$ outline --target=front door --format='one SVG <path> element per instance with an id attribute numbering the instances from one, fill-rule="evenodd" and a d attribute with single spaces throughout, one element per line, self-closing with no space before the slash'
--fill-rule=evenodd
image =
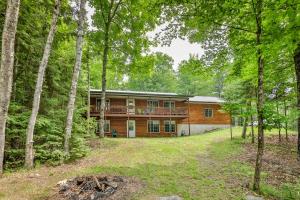
<path id="1" fill-rule="evenodd" d="M 129 120 L 128 119 L 127 124 L 128 137 L 132 138 L 136 136 L 136 131 L 135 120 Z"/>
<path id="2" fill-rule="evenodd" d="M 127 99 L 127 110 L 128 114 L 135 114 L 135 99 Z"/>

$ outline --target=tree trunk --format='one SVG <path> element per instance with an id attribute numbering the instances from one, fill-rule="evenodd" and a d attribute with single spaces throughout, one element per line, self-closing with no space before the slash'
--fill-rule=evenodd
<path id="1" fill-rule="evenodd" d="M 285 123 L 285 131 L 286 141 L 288 141 L 288 128 L 287 113 L 287 109 L 286 100 L 284 100 L 284 109 Z"/>
<path id="2" fill-rule="evenodd" d="M 246 138 L 247 126 L 248 120 L 247 119 L 249 118 L 245 117 L 244 118 L 243 127 L 242 134 L 242 138 L 245 139 Z"/>
<path id="3" fill-rule="evenodd" d="M 231 141 L 233 139 L 232 126 L 232 116 L 230 112 L 230 133 Z"/>
<path id="4" fill-rule="evenodd" d="M 278 133 L 279 135 L 278 134 L 279 138 L 279 142 L 281 142 L 281 122 L 279 119 L 277 122 Z M 279 116 L 280 112 L 279 111 L 279 107 L 278 102 L 276 102 L 276 106 L 277 116 Z"/>
<path id="5" fill-rule="evenodd" d="M 73 74 L 71 88 L 69 96 L 69 100 L 67 108 L 67 115 L 65 131 L 64 151 L 66 156 L 69 157 L 69 145 L 69 141 L 71 137 L 72 128 L 73 116 L 75 104 L 77 88 L 77 85 L 81 68 L 82 54 L 83 39 L 84 29 L 85 9 L 86 0 L 81 0 L 80 3 L 80 7 L 78 24 L 78 28 L 76 46 L 76 59 Z"/>
<path id="6" fill-rule="evenodd" d="M 105 123 L 104 118 L 105 108 L 106 90 L 106 72 L 108 56 L 109 46 L 109 37 L 110 23 L 107 23 L 105 29 L 104 48 L 103 52 L 103 56 L 102 75 L 102 92 L 101 97 L 100 116 L 100 137 L 104 137 L 104 125 Z"/>
<path id="7" fill-rule="evenodd" d="M 19 13 L 20 0 L 7 0 L 7 6 L 5 18 L 5 22 L 3 27 L 2 38 L 1 62 L 0 69 L 0 176 L 3 172 L 4 151 L 5 143 L 5 129 L 7 117 L 8 110 L 10 101 L 12 86 L 13 73 L 14 57 L 14 50 L 15 36 L 17 28 L 18 19 Z"/>
<path id="8" fill-rule="evenodd" d="M 300 108 L 300 43 L 299 43 L 294 53 L 294 60 L 296 76 L 297 84 L 297 108 L 299 114 Z M 297 150 L 297 158 L 299 162 L 300 160 L 300 118 L 298 115 L 297 122 L 298 135 Z"/>
<path id="9" fill-rule="evenodd" d="M 90 125 L 90 106 L 91 108 L 90 101 L 90 72 L 89 57 L 89 48 L 88 46 L 87 55 L 87 68 L 88 72 L 87 76 L 88 74 L 87 80 L 88 78 L 87 82 L 88 86 L 87 91 L 88 91 L 87 96 L 87 113 L 88 125 L 87 130 L 88 130 L 87 134 L 90 134 L 91 130 Z"/>
<path id="10" fill-rule="evenodd" d="M 257 28 L 256 37 L 257 58 L 258 70 L 258 99 L 257 103 L 258 123 L 258 147 L 255 168 L 254 180 L 253 189 L 255 191 L 260 192 L 260 177 L 262 164 L 262 160 L 264 149 L 264 136 L 263 123 L 264 116 L 263 118 L 264 96 L 264 90 L 263 86 L 264 74 L 264 65 L 261 46 L 262 26 L 262 8 L 263 0 L 257 0 L 256 9 L 254 9 L 254 10 L 256 14 L 256 24 Z"/>
<path id="11" fill-rule="evenodd" d="M 254 124 L 253 117 L 252 113 L 250 117 L 251 121 L 251 141 L 253 145 L 255 142 L 254 129 Z"/>
<path id="12" fill-rule="evenodd" d="M 43 56 L 41 62 L 39 66 L 38 76 L 36 84 L 33 102 L 32 111 L 28 125 L 26 133 L 27 135 L 26 143 L 25 162 L 25 167 L 28 168 L 32 168 L 33 166 L 33 161 L 34 157 L 33 150 L 33 134 L 37 116 L 39 108 L 40 103 L 40 99 L 42 91 L 43 83 L 45 72 L 47 66 L 54 37 L 55 33 L 60 10 L 61 0 L 56 0 L 55 2 L 55 6 L 53 15 L 51 25 L 49 32 L 44 50 Z"/>
<path id="13" fill-rule="evenodd" d="M 242 138 L 245 139 L 246 137 L 247 130 L 248 120 L 248 115 L 251 108 L 251 101 L 248 100 L 246 104 L 246 111 L 245 115 L 247 116 L 244 117 L 244 121 L 242 133 Z"/>

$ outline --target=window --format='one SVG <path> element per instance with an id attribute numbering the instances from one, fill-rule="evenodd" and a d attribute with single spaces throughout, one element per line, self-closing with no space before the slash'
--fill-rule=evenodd
<path id="1" fill-rule="evenodd" d="M 159 101 L 157 100 L 148 100 L 147 102 L 147 106 L 150 110 L 151 111 L 155 111 L 155 109 L 159 107 Z"/>
<path id="2" fill-rule="evenodd" d="M 164 128 L 165 132 L 175 132 L 176 130 L 176 122 L 174 121 L 173 121 L 168 120 L 164 121 Z"/>
<path id="3" fill-rule="evenodd" d="M 105 120 L 104 127 L 104 132 L 110 132 L 110 120 Z M 100 121 L 98 121 L 96 129 L 98 130 L 96 130 L 98 134 L 100 131 Z"/>
<path id="4" fill-rule="evenodd" d="M 96 110 L 99 111 L 101 110 L 101 100 L 102 99 L 98 98 L 96 100 Z M 109 110 L 110 106 L 110 100 L 108 99 L 106 99 L 105 104 L 105 110 Z"/>
<path id="5" fill-rule="evenodd" d="M 204 111 L 204 116 L 208 118 L 214 117 L 213 116 L 213 110 L 210 108 L 205 108 Z"/>
<path id="6" fill-rule="evenodd" d="M 175 102 L 173 101 L 164 101 L 164 108 L 169 108 L 174 109 L 175 107 Z"/>
<path id="7" fill-rule="evenodd" d="M 158 120 L 148 120 L 148 132 L 157 133 L 161 132 L 160 131 L 160 121 Z"/>

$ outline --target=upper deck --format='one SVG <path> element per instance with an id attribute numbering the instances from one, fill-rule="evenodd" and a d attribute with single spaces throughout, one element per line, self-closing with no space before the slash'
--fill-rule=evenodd
<path id="1" fill-rule="evenodd" d="M 105 112 L 105 116 L 126 117 L 154 117 L 152 118 L 158 117 L 187 118 L 189 113 L 188 106 L 188 96 L 179 95 L 174 93 L 163 93 L 147 92 L 125 91 L 114 91 L 108 90 L 106 93 Z M 91 98 L 90 102 L 91 106 L 90 111 L 91 116 L 99 116 L 100 112 L 101 96 L 101 91 L 97 90 L 91 90 Z"/>

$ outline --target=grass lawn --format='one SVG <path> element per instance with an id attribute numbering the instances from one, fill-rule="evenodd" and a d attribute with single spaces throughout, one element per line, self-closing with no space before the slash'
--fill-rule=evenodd
<path id="1" fill-rule="evenodd" d="M 240 139 L 241 128 L 235 128 L 234 131 L 235 140 L 229 141 L 229 130 L 222 130 L 196 136 L 172 138 L 140 138 L 130 139 L 108 138 L 102 139 L 98 147 L 93 150 L 87 157 L 75 162 L 55 167 L 50 167 L 42 166 L 30 171 L 25 170 L 12 173 L 7 173 L 0 181 L 0 199 L 44 199 L 58 190 L 55 186 L 58 181 L 80 175 L 95 174 L 105 174 L 131 176 L 136 177 L 142 181 L 144 186 L 140 192 L 133 195 L 133 199 L 154 199 L 159 196 L 176 195 L 183 197 L 185 199 L 244 199 L 249 190 L 240 186 L 245 182 L 251 185 L 254 170 L 249 164 L 240 162 L 234 158 L 242 152 L 243 144 L 250 141 Z M 294 188 L 300 185 L 284 185 L 278 189 L 263 183 L 263 191 L 267 199 L 293 199 L 297 192 Z M 285 194 L 288 190 L 293 196 L 289 196 L 289 193 Z M 265 172 L 262 177 L 266 176 Z"/>

